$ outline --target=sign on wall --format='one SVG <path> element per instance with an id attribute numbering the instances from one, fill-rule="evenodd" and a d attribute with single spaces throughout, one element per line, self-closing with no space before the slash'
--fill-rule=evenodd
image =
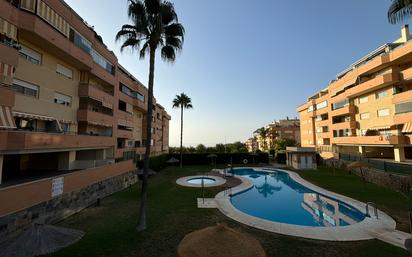
<path id="1" fill-rule="evenodd" d="M 57 177 L 59 178 L 54 178 L 52 181 L 51 197 L 55 197 L 63 194 L 64 182 L 64 177 Z"/>

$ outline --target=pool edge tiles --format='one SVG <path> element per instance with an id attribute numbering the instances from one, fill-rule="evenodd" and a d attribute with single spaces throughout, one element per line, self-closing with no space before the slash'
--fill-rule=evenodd
<path id="1" fill-rule="evenodd" d="M 232 205 L 230 197 L 224 190 L 216 195 L 215 199 L 219 210 L 225 215 L 241 223 L 257 228 L 271 232 L 287 235 L 306 238 L 331 241 L 354 241 L 372 239 L 377 237 L 382 234 L 395 230 L 396 223 L 391 217 L 379 210 L 378 211 L 379 219 L 366 217 L 361 221 L 352 225 L 337 227 L 319 227 L 296 225 L 267 220 L 250 215 L 239 210 Z M 350 198 L 329 191 L 314 185 L 304 180 L 297 174 L 290 171 L 279 169 L 273 169 L 272 172 L 277 171 L 281 171 L 286 173 L 296 182 L 316 192 L 338 200 L 355 208 L 364 213 L 366 204 Z M 253 183 L 247 178 L 240 176 L 235 176 L 243 182 L 239 185 L 231 190 L 231 196 L 247 190 L 253 187 Z M 262 169 L 253 169 L 257 171 Z M 263 170 L 267 172 L 271 170 Z"/>
<path id="2" fill-rule="evenodd" d="M 200 188 L 202 187 L 202 184 L 196 184 L 188 182 L 188 180 L 204 178 L 215 180 L 215 182 L 213 183 L 207 183 L 203 184 L 204 187 L 213 187 L 222 185 L 226 183 L 226 181 L 225 179 L 218 176 L 204 175 L 193 175 L 195 176 L 190 176 L 182 177 L 176 180 L 176 183 L 179 185 L 187 187 L 193 187 Z"/>

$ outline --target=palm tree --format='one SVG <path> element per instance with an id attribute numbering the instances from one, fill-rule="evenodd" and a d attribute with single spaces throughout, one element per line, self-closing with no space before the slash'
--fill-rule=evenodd
<path id="1" fill-rule="evenodd" d="M 412 17 L 412 0 L 393 0 L 392 3 L 389 8 L 388 13 L 388 19 L 391 24 L 395 24 L 403 21 L 408 18 Z"/>
<path id="2" fill-rule="evenodd" d="M 175 99 L 173 101 L 173 108 L 181 108 L 181 126 L 180 145 L 180 167 L 182 167 L 182 152 L 183 130 L 183 110 L 185 109 L 189 109 L 193 108 L 191 100 L 192 99 L 185 94 L 183 93 L 179 94 L 181 95 L 176 95 Z"/>
<path id="3" fill-rule="evenodd" d="M 167 1 L 159 0 L 129 0 L 128 12 L 128 16 L 132 23 L 123 25 L 116 36 L 116 41 L 121 40 L 123 41 L 121 48 L 121 52 L 126 48 L 139 51 L 139 56 L 141 60 L 149 53 L 149 59 L 150 63 L 149 68 L 148 95 L 147 127 L 146 128 L 147 136 L 145 145 L 146 149 L 144 159 L 144 164 L 142 190 L 137 230 L 142 232 L 146 227 L 146 213 L 149 161 L 151 141 L 152 116 L 153 108 L 153 96 L 155 57 L 156 50 L 160 49 L 162 59 L 168 62 L 174 62 L 177 52 L 181 51 L 183 43 L 185 31 L 183 25 L 178 22 L 178 18 L 173 4 Z"/>
<path id="4" fill-rule="evenodd" d="M 255 133 L 259 135 L 261 139 L 261 140 L 263 143 L 263 150 L 267 149 L 266 148 L 266 138 L 267 138 L 269 133 L 269 129 L 265 128 L 266 127 L 262 127 L 258 129 L 253 133 Z"/>

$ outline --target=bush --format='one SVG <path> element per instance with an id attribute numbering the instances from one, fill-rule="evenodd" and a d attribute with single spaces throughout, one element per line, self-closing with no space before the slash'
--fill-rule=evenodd
<path id="1" fill-rule="evenodd" d="M 276 160 L 277 158 L 277 163 L 284 164 L 286 164 L 286 153 L 277 153 Z"/>
<path id="2" fill-rule="evenodd" d="M 168 155 L 164 154 L 163 155 L 155 156 L 149 158 L 149 168 L 155 171 L 159 171 L 165 168 L 167 165 L 166 161 L 168 160 Z M 144 162 L 143 160 L 139 160 L 138 162 L 137 160 L 137 167 L 140 169 L 144 168 L 143 167 Z"/>
<path id="3" fill-rule="evenodd" d="M 216 160 L 216 164 L 231 164 L 229 163 L 238 164 L 243 164 L 245 159 L 247 159 L 249 164 L 258 163 L 269 163 L 269 155 L 266 153 L 260 153 L 255 156 L 251 154 L 247 153 L 212 153 L 217 155 Z M 211 164 L 213 158 L 206 158 L 211 153 L 195 153 L 191 154 L 183 154 L 183 165 L 206 165 Z M 173 157 L 180 160 L 180 154 L 175 153 L 167 155 L 167 160 Z"/>

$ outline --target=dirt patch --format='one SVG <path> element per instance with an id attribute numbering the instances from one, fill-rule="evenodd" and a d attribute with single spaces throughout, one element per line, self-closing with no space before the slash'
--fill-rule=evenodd
<path id="1" fill-rule="evenodd" d="M 177 251 L 179 257 L 267 257 L 259 241 L 252 236 L 231 228 L 223 224 L 218 224 L 218 225 L 195 231 L 186 235 L 180 243 Z"/>

